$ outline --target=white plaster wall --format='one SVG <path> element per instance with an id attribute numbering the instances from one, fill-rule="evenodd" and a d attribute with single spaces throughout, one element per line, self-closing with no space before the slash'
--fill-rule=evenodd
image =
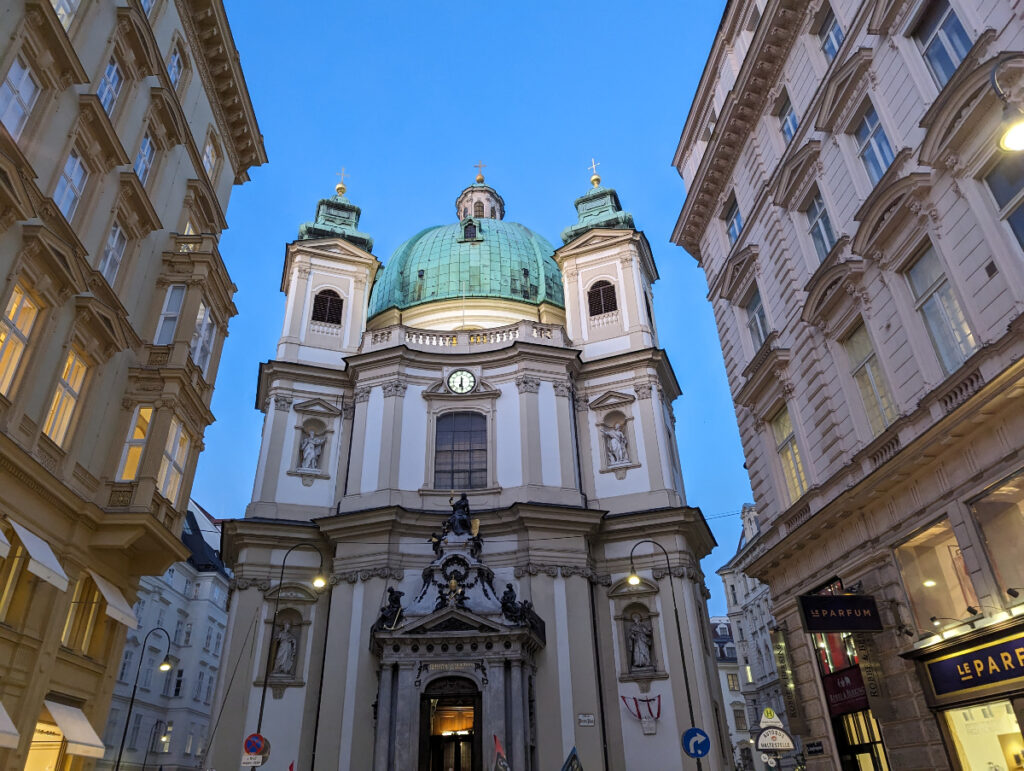
<path id="1" fill-rule="evenodd" d="M 252 501 L 257 500 L 267 471 L 267 463 L 269 451 L 269 443 L 273 430 L 273 424 L 278 412 L 273 405 L 272 397 L 266 411 L 261 438 L 260 450 L 253 488 Z"/>
<path id="2" fill-rule="evenodd" d="M 523 481 L 519 395 L 517 388 L 514 383 L 508 382 L 500 385 L 501 396 L 497 399 L 496 408 L 497 474 L 498 484 L 502 487 L 514 487 L 522 485 Z"/>
<path id="3" fill-rule="evenodd" d="M 333 367 L 337 369 L 345 369 L 345 363 L 342 352 L 321 348 L 317 348 L 306 345 L 301 345 L 298 350 L 298 357 L 300 362 L 310 364 Z"/>
<path id="4" fill-rule="evenodd" d="M 422 397 L 423 386 L 409 384 L 403 401 L 402 426 L 402 437 L 399 460 L 399 488 L 403 490 L 418 490 L 424 485 L 425 473 L 428 424 L 427 417 L 427 406 Z"/>
<path id="5" fill-rule="evenodd" d="M 363 456 L 363 463 L 360 481 L 360 491 L 364 493 L 376 490 L 380 463 L 381 443 L 380 429 L 383 417 L 383 396 L 381 388 L 372 388 L 367 404 L 366 432 L 365 441 L 361 449 Z M 360 448 L 353 447 L 353 452 L 359 452 Z"/>
<path id="6" fill-rule="evenodd" d="M 557 417 L 556 399 L 552 382 L 546 381 L 541 381 L 538 396 L 538 410 L 541 435 L 541 444 L 542 481 L 545 486 L 555 486 L 570 485 L 571 480 L 561 480 L 561 465 L 559 455 L 559 448 L 563 438 L 559 433 L 559 427 Z"/>

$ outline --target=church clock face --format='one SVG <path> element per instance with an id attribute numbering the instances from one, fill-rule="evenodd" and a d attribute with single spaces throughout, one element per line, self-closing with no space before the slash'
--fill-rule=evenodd
<path id="1" fill-rule="evenodd" d="M 474 374 L 467 370 L 460 369 L 451 372 L 448 376 L 447 381 L 447 385 L 452 392 L 458 394 L 464 394 L 468 393 L 474 389 L 476 384 L 476 378 Z"/>

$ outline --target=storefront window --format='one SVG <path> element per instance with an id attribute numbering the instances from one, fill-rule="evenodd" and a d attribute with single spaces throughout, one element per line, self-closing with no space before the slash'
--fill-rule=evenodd
<path id="1" fill-rule="evenodd" d="M 936 633 L 956 625 L 968 616 L 967 606 L 977 606 L 978 600 L 966 569 L 961 551 L 948 520 L 941 520 L 896 548 L 904 584 L 907 590 L 919 632 L 923 634 Z"/>
<path id="2" fill-rule="evenodd" d="M 878 724 L 870 710 L 864 710 L 843 715 L 833 722 L 836 728 L 837 748 L 844 769 L 856 769 L 860 771 L 888 771 L 889 768 Z"/>
<path id="3" fill-rule="evenodd" d="M 851 633 L 818 633 L 812 635 L 813 642 L 818 658 L 822 674 L 828 674 L 848 668 L 859 663 Z"/>
<path id="4" fill-rule="evenodd" d="M 1012 588 L 1020 595 L 1024 595 L 1024 563 L 1020 557 L 1020 535 L 1024 528 L 1024 473 L 1019 473 L 973 503 L 971 508 L 984 536 L 986 547 L 1002 592 Z"/>
<path id="5" fill-rule="evenodd" d="M 1002 769 L 1018 769 L 1024 767 L 1024 743 L 1019 725 L 1011 704 L 1007 699 L 976 706 L 949 710 L 943 713 L 957 755 L 964 771 L 990 771 L 995 768 Z"/>

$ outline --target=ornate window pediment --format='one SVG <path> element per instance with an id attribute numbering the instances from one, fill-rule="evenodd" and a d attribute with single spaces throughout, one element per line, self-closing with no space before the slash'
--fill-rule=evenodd
<path id="1" fill-rule="evenodd" d="M 132 238 L 141 239 L 156 230 L 162 229 L 162 225 L 149 197 L 137 176 L 134 172 L 129 171 L 119 174 L 119 189 L 117 202 L 121 223 L 129 232 Z"/>
<path id="2" fill-rule="evenodd" d="M 753 359 L 743 372 L 745 382 L 736 394 L 735 401 L 750 409 L 763 420 L 777 404 L 793 391 L 793 386 L 788 376 L 788 366 L 790 359 L 790 349 L 778 347 L 778 331 L 773 331 L 766 339 Z"/>
<path id="3" fill-rule="evenodd" d="M 867 303 L 867 292 L 860 282 L 865 268 L 865 260 L 853 255 L 845 255 L 835 250 L 815 273 L 805 288 L 806 298 L 801 317 L 804 322 L 820 328 L 827 335 L 836 337 L 842 334 Z"/>
<path id="4" fill-rule="evenodd" d="M 149 126 L 158 143 L 163 150 L 184 143 L 188 133 L 188 128 L 177 99 L 166 89 L 162 87 L 154 87 L 150 89 L 151 99 Z"/>
<path id="5" fill-rule="evenodd" d="M 923 172 L 915 172 L 901 178 L 890 185 L 878 185 L 853 217 L 860 223 L 852 243 L 852 252 L 873 259 L 883 268 L 888 268 L 902 255 L 914 249 L 920 242 L 925 233 L 928 219 L 935 221 L 939 217 L 936 208 L 928 200 L 930 189 L 930 174 Z"/>
<path id="6" fill-rule="evenodd" d="M 753 285 L 755 275 L 758 270 L 757 260 L 759 252 L 758 246 L 751 244 L 739 250 L 729 258 L 713 287 L 711 293 L 713 297 L 718 296 L 734 304 L 740 304 L 748 294 Z"/>
<path id="7" fill-rule="evenodd" d="M 608 594 L 609 598 L 627 599 L 640 596 L 655 594 L 659 593 L 659 588 L 656 582 L 639 575 L 640 583 L 636 585 L 630 585 L 625 577 L 614 583 L 608 590 Z"/>
<path id="8" fill-rule="evenodd" d="M 189 210 L 196 215 L 196 224 L 200 232 L 218 233 L 228 226 L 222 209 L 209 183 L 204 180 L 190 179 L 187 183 L 187 190 L 184 204 Z"/>
<path id="9" fill-rule="evenodd" d="M 875 3 L 868 22 L 868 33 L 875 35 L 884 35 L 894 26 L 901 13 L 906 11 L 912 5 L 906 0 L 883 0 Z"/>
<path id="10" fill-rule="evenodd" d="M 29 219 L 34 216 L 34 207 L 29 185 L 19 169 L 29 168 L 28 162 L 23 159 L 16 143 L 7 141 L 10 135 L 5 132 L 0 132 L 0 233 L 4 232 L 16 221 Z"/>
<path id="11" fill-rule="evenodd" d="M 927 130 L 919 154 L 921 164 L 945 167 L 958 177 L 962 172 L 964 164 L 960 157 L 971 143 L 988 145 L 988 137 L 978 137 L 977 128 L 986 114 L 999 115 L 1002 105 L 991 86 L 990 79 L 996 56 L 981 63 L 980 56 L 995 34 L 987 29 L 975 43 L 954 75 L 943 89 L 943 98 L 937 99 L 923 117 L 920 125 Z M 1003 80 L 1012 79 L 1012 72 L 1008 67 Z"/>
<path id="12" fill-rule="evenodd" d="M 312 417 L 319 417 L 329 419 L 337 418 L 342 413 L 341 409 L 321 398 L 315 398 L 292 405 L 293 410 L 298 413 L 306 414 Z"/>
<path id="13" fill-rule="evenodd" d="M 162 62 L 159 53 L 151 43 L 151 36 L 147 29 L 148 23 L 139 9 L 134 4 L 117 8 L 117 25 L 120 36 L 117 47 L 119 55 L 132 76 L 137 79 L 146 76 L 158 74 L 162 68 Z"/>
<path id="14" fill-rule="evenodd" d="M 88 287 L 87 278 L 89 268 L 83 256 L 78 255 L 72 246 L 47 227 L 38 225 L 22 225 L 22 249 L 17 270 L 24 270 L 28 275 L 35 290 L 43 295 L 51 305 L 59 305 L 72 294 L 86 292 Z"/>
<path id="15" fill-rule="evenodd" d="M 85 154 L 104 171 L 108 171 L 115 166 L 129 163 L 129 159 L 97 94 L 80 94 L 79 99 L 79 111 L 78 124 L 76 129 L 80 146 Z"/>
<path id="16" fill-rule="evenodd" d="M 96 362 L 101 363 L 120 351 L 142 344 L 124 315 L 112 309 L 90 294 L 80 294 L 75 299 L 76 313 L 75 336 L 89 358 Z"/>
<path id="17" fill-rule="evenodd" d="M 819 157 L 821 145 L 820 140 L 812 140 L 802 146 L 790 156 L 781 169 L 772 190 L 772 195 L 776 204 L 788 210 L 792 210 L 799 207 L 803 199 L 810 191 L 820 173 Z"/>
<path id="18" fill-rule="evenodd" d="M 633 402 L 637 399 L 632 395 L 614 391 L 609 391 L 599 397 L 588 402 L 589 408 L 594 411 L 607 411 L 623 407 Z"/>
<path id="19" fill-rule="evenodd" d="M 866 79 L 873 57 L 873 51 L 868 48 L 860 48 L 832 74 L 828 81 L 819 110 L 815 126 L 818 130 L 833 133 L 845 122 L 844 117 L 853 110 L 857 109 L 866 90 Z"/>
<path id="20" fill-rule="evenodd" d="M 73 46 L 50 2 L 46 0 L 29 0 L 26 4 L 26 15 L 31 35 L 38 39 L 38 49 L 45 52 L 52 57 L 54 66 L 40 69 L 40 75 L 46 79 L 49 87 L 62 90 L 74 84 L 89 84 L 89 77 L 81 63 Z M 51 71 L 57 73 L 57 78 L 49 77 Z"/>

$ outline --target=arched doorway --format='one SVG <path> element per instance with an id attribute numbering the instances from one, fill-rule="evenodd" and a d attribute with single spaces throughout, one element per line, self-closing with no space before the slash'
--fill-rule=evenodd
<path id="1" fill-rule="evenodd" d="M 445 677 L 432 681 L 424 690 L 421 697 L 420 716 L 419 771 L 484 771 L 481 728 L 481 695 L 476 685 L 472 680 L 462 677 Z"/>

